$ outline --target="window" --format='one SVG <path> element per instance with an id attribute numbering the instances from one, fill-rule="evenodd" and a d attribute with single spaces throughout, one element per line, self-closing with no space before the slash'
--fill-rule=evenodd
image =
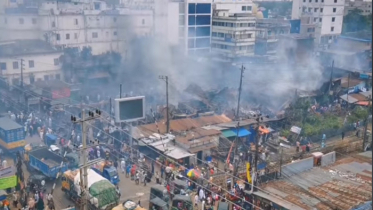
<path id="1" fill-rule="evenodd" d="M 52 21 L 51 26 L 52 28 L 56 27 L 55 22 L 56 21 Z"/>
<path id="2" fill-rule="evenodd" d="M 75 19 L 74 21 L 75 25 L 78 25 L 78 19 Z"/>
<path id="3" fill-rule="evenodd" d="M 57 58 L 54 59 L 54 64 L 55 66 L 59 65 L 59 59 Z"/>
<path id="4" fill-rule="evenodd" d="M 331 32 L 333 32 L 334 31 L 334 27 L 331 27 Z"/>
<path id="5" fill-rule="evenodd" d="M 2 62 L 1 64 L 0 62 L 0 70 L 6 70 L 7 68 L 7 67 L 6 63 Z"/>
<path id="6" fill-rule="evenodd" d="M 18 69 L 19 68 L 19 64 L 18 61 L 14 61 L 16 62 L 13 62 L 13 69 Z"/>
<path id="7" fill-rule="evenodd" d="M 34 68 L 34 61 L 33 60 L 29 60 L 29 68 Z"/>
<path id="8" fill-rule="evenodd" d="M 142 19 L 142 25 L 145 25 L 145 19 Z"/>
<path id="9" fill-rule="evenodd" d="M 78 34 L 76 33 L 74 33 L 74 39 L 78 39 Z"/>
<path id="10" fill-rule="evenodd" d="M 183 2 L 184 3 L 179 3 L 179 14 L 185 14 L 185 3 Z"/>
<path id="11" fill-rule="evenodd" d="M 44 79 L 45 81 L 49 80 L 49 75 L 44 75 Z"/>
<path id="12" fill-rule="evenodd" d="M 314 12 L 318 12 L 318 8 L 314 8 Z"/>
<path id="13" fill-rule="evenodd" d="M 56 40 L 59 41 L 60 39 L 60 34 L 56 34 Z"/>
<path id="14" fill-rule="evenodd" d="M 310 4 L 312 1 L 313 0 L 309 0 Z"/>
<path id="15" fill-rule="evenodd" d="M 318 21 L 317 20 L 317 18 L 314 18 L 314 22 Z"/>
<path id="16" fill-rule="evenodd" d="M 19 18 L 19 24 L 22 24 L 20 25 L 24 24 L 24 19 L 23 18 Z"/>
<path id="17" fill-rule="evenodd" d="M 211 34 L 212 37 L 217 37 L 217 32 L 212 32 L 212 36 Z"/>
<path id="18" fill-rule="evenodd" d="M 196 25 L 210 25 L 211 23 L 210 24 L 211 20 L 211 16 L 209 15 L 197 15 L 196 18 Z"/>
<path id="19" fill-rule="evenodd" d="M 93 32 L 92 34 L 92 38 L 98 38 L 98 33 L 97 32 Z"/>
<path id="20" fill-rule="evenodd" d="M 196 4 L 194 3 L 189 3 L 188 6 L 188 14 L 195 14 L 196 12 Z"/>
<path id="21" fill-rule="evenodd" d="M 332 22 L 335 22 L 335 17 L 332 17 Z"/>
<path id="22" fill-rule="evenodd" d="M 320 13 L 323 13 L 323 8 L 320 8 Z"/>
<path id="23" fill-rule="evenodd" d="M 36 18 L 32 18 L 32 24 L 34 24 L 34 26 L 37 22 Z"/>
<path id="24" fill-rule="evenodd" d="M 196 28 L 194 27 L 188 27 L 188 37 L 195 37 L 196 35 Z"/>
<path id="25" fill-rule="evenodd" d="M 195 44 L 196 48 L 203 48 L 210 47 L 210 38 L 197 38 Z"/>
<path id="26" fill-rule="evenodd" d="M 193 39 L 188 39 L 188 48 L 194 48 L 195 46 L 195 42 L 194 44 L 195 40 Z"/>
<path id="27" fill-rule="evenodd" d="M 56 74 L 55 77 L 57 80 L 60 80 L 60 74 Z"/>
<path id="28" fill-rule="evenodd" d="M 312 8 L 308 8 L 308 12 L 311 12 L 312 10 Z"/>
<path id="29" fill-rule="evenodd" d="M 4 24 L 7 24 L 7 18 L 4 18 Z"/>
<path id="30" fill-rule="evenodd" d="M 115 36 L 117 36 L 117 31 L 114 31 L 113 34 Z"/>
<path id="31" fill-rule="evenodd" d="M 318 0 L 315 0 L 316 3 L 318 3 Z"/>
<path id="32" fill-rule="evenodd" d="M 309 28 L 308 27 L 307 32 L 315 32 L 315 28 Z"/>
<path id="33" fill-rule="evenodd" d="M 321 0 L 322 3 L 324 3 L 324 0 Z"/>
<path id="34" fill-rule="evenodd" d="M 115 16 L 113 19 L 113 22 L 117 22 L 117 18 Z"/>
<path id="35" fill-rule="evenodd" d="M 322 18 L 319 18 L 319 22 L 321 23 L 322 22 Z"/>
<path id="36" fill-rule="evenodd" d="M 70 38 L 70 34 L 68 34 L 64 35 L 66 36 L 66 40 L 69 40 Z"/>
<path id="37" fill-rule="evenodd" d="M 306 1 L 307 0 L 303 0 L 304 4 Z"/>
<path id="38" fill-rule="evenodd" d="M 196 16 L 194 15 L 189 15 L 188 18 L 188 24 L 189 26 L 196 25 Z"/>
<path id="39" fill-rule="evenodd" d="M 337 0 L 334 0 L 334 3 L 337 3 Z"/>
<path id="40" fill-rule="evenodd" d="M 242 6 L 242 11 L 246 11 L 246 6 Z"/>
<path id="41" fill-rule="evenodd" d="M 209 26 L 207 27 L 197 27 L 196 30 L 196 36 L 200 37 L 203 36 L 210 36 L 210 28 Z"/>
<path id="42" fill-rule="evenodd" d="M 335 13 L 336 12 L 336 8 L 333 8 L 333 13 Z"/>
<path id="43" fill-rule="evenodd" d="M 196 6 L 196 13 L 199 14 L 210 14 L 211 12 L 211 4 L 205 3 L 198 3 Z"/>

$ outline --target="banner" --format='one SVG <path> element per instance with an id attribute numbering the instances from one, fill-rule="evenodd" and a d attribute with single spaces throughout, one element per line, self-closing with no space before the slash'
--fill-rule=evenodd
<path id="1" fill-rule="evenodd" d="M 10 166 L 5 168 L 0 169 L 0 178 L 12 176 L 16 174 L 16 168 L 14 166 Z"/>
<path id="2" fill-rule="evenodd" d="M 248 161 L 246 164 L 247 178 L 248 182 L 251 183 L 252 183 L 252 181 L 250 169 L 250 164 Z"/>
<path id="3" fill-rule="evenodd" d="M 14 142 L 7 143 L 5 142 L 1 139 L 0 140 L 0 145 L 7 149 L 14 149 L 20 147 L 24 147 L 26 145 L 26 141 L 24 140 L 22 140 Z"/>
<path id="4" fill-rule="evenodd" d="M 0 190 L 2 190 L 14 187 L 17 185 L 17 176 L 16 175 L 12 176 L 3 178 L 0 179 Z"/>

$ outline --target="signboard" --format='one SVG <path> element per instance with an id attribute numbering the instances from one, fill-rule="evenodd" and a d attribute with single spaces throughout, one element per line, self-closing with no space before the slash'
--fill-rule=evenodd
<path id="1" fill-rule="evenodd" d="M 115 121 L 118 122 L 131 122 L 143 119 L 145 118 L 145 97 L 143 96 L 138 96 L 140 97 L 135 97 L 123 98 L 115 99 Z"/>
<path id="2" fill-rule="evenodd" d="M 17 185 L 17 177 L 18 176 L 15 175 L 11 176 L 3 178 L 0 179 L 0 190 L 2 190 L 14 187 Z"/>
<path id="3" fill-rule="evenodd" d="M 24 147 L 26 145 L 26 141 L 24 140 L 22 140 L 20 141 L 7 143 L 1 139 L 0 140 L 0 145 L 5 148 L 8 149 L 14 149 L 20 147 Z"/>
<path id="4" fill-rule="evenodd" d="M 70 97 L 71 93 L 70 89 L 68 88 L 62 88 L 64 89 L 54 90 L 52 92 L 52 99 L 55 99 L 66 98 Z"/>
<path id="5" fill-rule="evenodd" d="M 16 170 L 14 166 L 10 166 L 2 169 L 0 169 L 0 178 L 12 176 L 16 174 Z"/>

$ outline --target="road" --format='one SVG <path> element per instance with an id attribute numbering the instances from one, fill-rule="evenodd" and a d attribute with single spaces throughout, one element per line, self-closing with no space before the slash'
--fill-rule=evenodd
<path id="1" fill-rule="evenodd" d="M 121 196 L 120 203 L 128 199 L 130 199 L 136 202 L 140 200 L 141 205 L 147 209 L 148 209 L 149 205 L 149 197 L 150 187 L 155 184 L 155 181 L 153 180 L 145 186 L 142 184 L 136 185 L 134 181 L 130 180 L 130 178 L 126 178 L 124 174 L 119 171 L 119 175 L 120 179 L 119 187 L 122 195 Z M 70 205 L 73 206 L 74 204 L 66 197 L 61 189 L 61 181 L 57 179 L 56 186 L 53 193 L 54 200 L 56 209 L 58 210 L 66 208 Z M 27 143 L 41 143 L 39 136 L 35 136 L 31 137 L 26 137 Z M 51 181 L 46 183 L 47 193 L 51 191 L 54 182 Z M 27 170 L 25 165 L 23 165 L 23 169 L 26 181 L 30 174 Z M 9 165 L 13 164 L 13 160 L 10 158 L 8 158 Z M 141 197 L 137 196 L 139 194 L 143 194 Z"/>

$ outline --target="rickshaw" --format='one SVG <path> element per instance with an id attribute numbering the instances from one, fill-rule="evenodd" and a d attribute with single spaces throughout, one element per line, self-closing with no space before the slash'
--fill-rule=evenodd
<path id="1" fill-rule="evenodd" d="M 172 181 L 171 182 L 171 186 L 170 184 L 171 189 L 170 189 L 172 197 L 173 196 L 179 194 L 185 195 L 185 194 L 189 193 L 188 186 L 187 182 L 182 180 L 176 179 Z"/>
<path id="2" fill-rule="evenodd" d="M 190 196 L 180 195 L 175 195 L 173 199 L 172 200 L 172 205 L 171 210 L 192 210 L 193 208 L 193 204 Z"/>
<path id="3" fill-rule="evenodd" d="M 170 198 L 167 190 L 164 186 L 160 185 L 157 184 L 157 185 L 152 186 L 150 190 L 149 209 L 149 210 L 153 209 L 160 210 L 168 210 L 169 208 L 169 204 Z"/>

